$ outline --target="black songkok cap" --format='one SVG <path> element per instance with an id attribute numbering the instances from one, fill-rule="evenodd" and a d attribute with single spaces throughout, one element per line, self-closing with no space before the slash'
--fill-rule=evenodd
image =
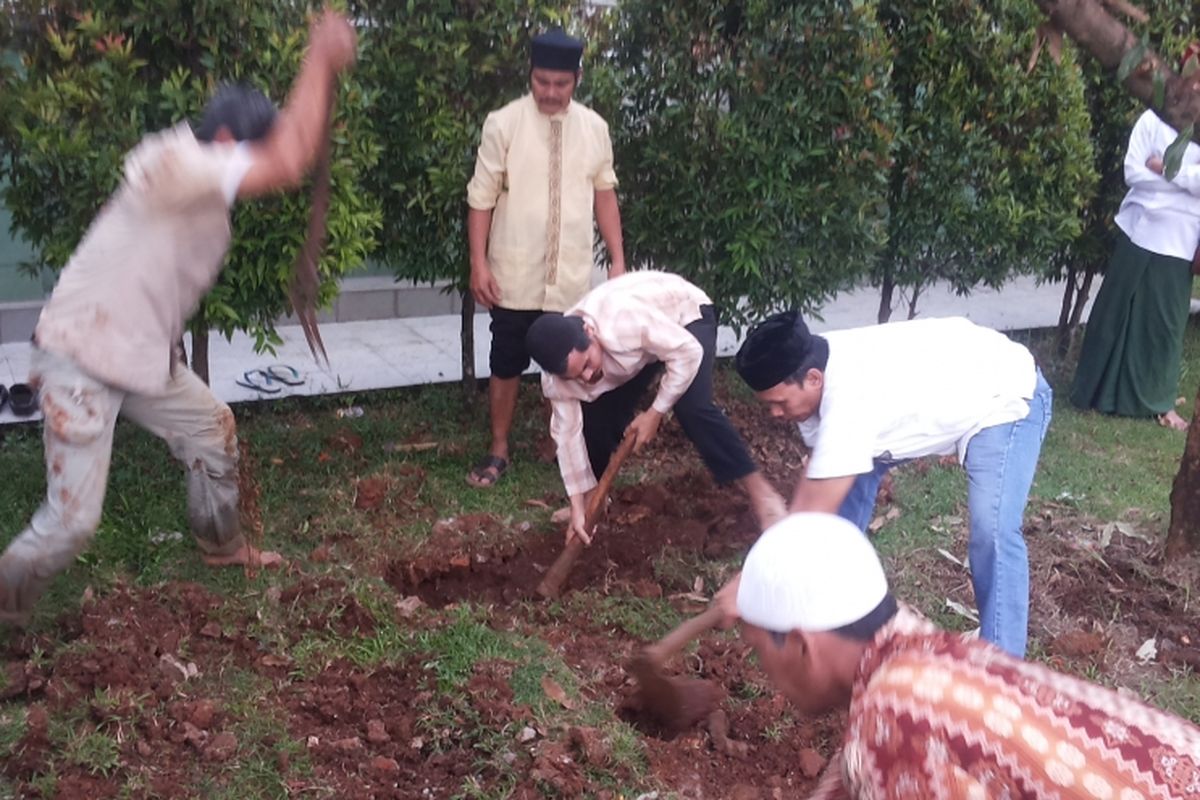
<path id="1" fill-rule="evenodd" d="M 579 72 L 582 54 L 584 45 L 582 41 L 569 36 L 559 26 L 533 37 L 531 45 L 531 67 L 560 71 Z"/>
<path id="2" fill-rule="evenodd" d="M 828 342 L 822 337 L 811 334 L 798 312 L 794 310 L 773 315 L 753 327 L 738 352 L 735 361 L 736 369 L 745 382 L 756 392 L 765 391 L 791 377 L 804 366 L 824 370 L 828 359 Z"/>
<path id="3" fill-rule="evenodd" d="M 584 329 L 582 317 L 574 315 L 565 315 L 555 312 L 547 312 L 538 317 L 526 332 L 525 344 L 528 354 L 545 371 L 554 375 L 562 375 L 566 370 L 568 355 L 574 350 L 586 350 L 591 342 Z"/>

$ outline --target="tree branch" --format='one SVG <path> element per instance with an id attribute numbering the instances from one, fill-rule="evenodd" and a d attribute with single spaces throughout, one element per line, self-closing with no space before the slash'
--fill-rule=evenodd
<path id="1" fill-rule="evenodd" d="M 1096 59 L 1107 69 L 1115 71 L 1127 52 L 1139 45 L 1139 39 L 1120 22 L 1108 13 L 1099 0 L 1034 0 L 1049 19 L 1084 51 Z M 1181 131 L 1200 119 L 1200 71 L 1185 79 L 1177 74 L 1172 66 L 1148 48 L 1141 62 L 1124 81 L 1124 87 L 1130 94 L 1155 111 L 1161 119 L 1177 131 Z M 1155 75 L 1160 75 L 1164 89 L 1161 104 L 1155 103 Z M 1200 125 L 1192 137 L 1200 143 Z"/>

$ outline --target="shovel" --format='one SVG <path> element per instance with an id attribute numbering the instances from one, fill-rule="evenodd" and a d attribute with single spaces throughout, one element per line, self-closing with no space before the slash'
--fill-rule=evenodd
<path id="1" fill-rule="evenodd" d="M 638 681 L 644 710 L 672 734 L 683 731 L 705 718 L 713 711 L 719 699 L 717 688 L 711 681 L 666 676 L 662 670 L 664 663 L 689 642 L 720 623 L 723 616 L 723 609 L 714 604 L 708 610 L 682 623 L 656 643 L 645 648 L 628 663 L 627 669 Z"/>
<path id="2" fill-rule="evenodd" d="M 605 501 L 618 471 L 626 458 L 632 450 L 636 437 L 627 434 L 611 458 L 589 500 L 585 514 L 585 530 L 592 531 L 605 505 Z M 585 546 L 581 539 L 577 537 L 570 540 L 560 555 L 547 571 L 536 588 L 537 593 L 544 599 L 554 599 L 558 597 L 569 573 Z"/>

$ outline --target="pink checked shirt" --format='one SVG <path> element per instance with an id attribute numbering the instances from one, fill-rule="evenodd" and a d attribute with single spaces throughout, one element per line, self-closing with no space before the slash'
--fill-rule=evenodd
<path id="1" fill-rule="evenodd" d="M 701 318 L 701 307 L 713 303 L 704 292 L 677 275 L 655 271 L 635 271 L 604 282 L 564 313 L 581 316 L 604 350 L 603 377 L 593 385 L 542 373 L 543 394 L 552 404 L 551 433 L 557 443 L 557 456 L 566 492 L 572 496 L 586 492 L 596 485 L 583 435 L 582 401 L 591 401 L 629 381 L 648 365 L 660 360 L 666 368 L 652 406 L 665 415 L 689 388 L 699 368 L 703 355 L 702 344 L 684 327 Z"/>

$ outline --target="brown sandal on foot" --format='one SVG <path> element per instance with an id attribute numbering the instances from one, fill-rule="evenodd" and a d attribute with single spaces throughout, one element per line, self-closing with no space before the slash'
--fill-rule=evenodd
<path id="1" fill-rule="evenodd" d="M 509 464 L 508 460 L 489 453 L 480 459 L 470 471 L 466 479 L 468 484 L 477 488 L 491 488 L 499 481 L 507 469 Z"/>

